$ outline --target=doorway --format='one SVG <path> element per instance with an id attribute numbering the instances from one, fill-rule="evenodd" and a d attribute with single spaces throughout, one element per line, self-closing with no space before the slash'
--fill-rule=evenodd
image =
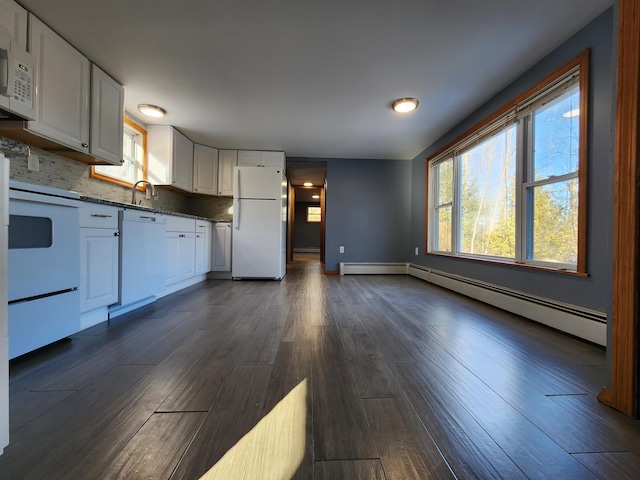
<path id="1" fill-rule="evenodd" d="M 287 176 L 289 180 L 289 222 L 288 261 L 318 262 L 324 265 L 325 223 L 326 162 L 306 161 L 287 161 Z"/>
<path id="2" fill-rule="evenodd" d="M 292 217 L 293 221 L 291 230 L 292 260 L 296 261 L 319 262 L 324 263 L 324 216 L 323 199 L 324 187 L 306 187 L 294 186 L 292 197 Z"/>

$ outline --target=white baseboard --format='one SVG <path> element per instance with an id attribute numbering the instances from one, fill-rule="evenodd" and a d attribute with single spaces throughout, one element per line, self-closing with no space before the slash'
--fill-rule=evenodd
<path id="1" fill-rule="evenodd" d="M 168 286 L 166 286 L 164 291 L 157 296 L 158 299 L 163 297 L 199 283 L 207 279 L 207 274 L 201 274 L 182 281 L 174 283 Z"/>
<path id="2" fill-rule="evenodd" d="M 475 299 L 583 339 L 602 346 L 607 346 L 607 318 L 605 313 L 600 312 L 540 297 L 463 277 L 410 264 L 408 268 L 408 274 Z"/>
<path id="3" fill-rule="evenodd" d="M 105 306 L 93 310 L 81 313 L 80 318 L 80 326 L 81 330 L 83 330 L 91 327 L 105 321 L 109 320 L 109 308 Z"/>
<path id="4" fill-rule="evenodd" d="M 407 274 L 408 263 L 364 263 L 342 262 L 340 264 L 340 275 L 363 274 Z"/>
<path id="5" fill-rule="evenodd" d="M 149 304 L 155 302 L 157 298 L 156 296 L 151 296 L 132 304 L 127 305 L 123 306 L 117 305 L 113 305 L 109 307 L 109 318 L 115 318 L 119 316 L 137 309 Z"/>
<path id="6" fill-rule="evenodd" d="M 230 271 L 212 271 L 207 274 L 207 279 L 232 279 L 232 272 Z"/>
<path id="7" fill-rule="evenodd" d="M 340 275 L 363 274 L 407 274 L 521 316 L 602 346 L 607 346 L 607 317 L 604 313 L 560 302 L 468 278 L 447 273 L 408 263 L 369 263 L 341 262 L 340 267 Z"/>

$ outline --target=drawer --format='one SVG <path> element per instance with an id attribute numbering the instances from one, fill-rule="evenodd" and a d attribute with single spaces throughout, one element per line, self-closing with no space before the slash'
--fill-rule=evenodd
<path id="1" fill-rule="evenodd" d="M 166 231 L 181 232 L 196 232 L 196 220 L 192 218 L 181 217 L 173 216 L 166 216 Z"/>
<path id="2" fill-rule="evenodd" d="M 211 222 L 204 220 L 196 220 L 196 233 L 201 233 L 205 232 L 207 228 L 211 226 Z"/>
<path id="3" fill-rule="evenodd" d="M 80 209 L 80 227 L 118 229 L 118 208 L 113 206 L 88 203 L 84 203 Z"/>

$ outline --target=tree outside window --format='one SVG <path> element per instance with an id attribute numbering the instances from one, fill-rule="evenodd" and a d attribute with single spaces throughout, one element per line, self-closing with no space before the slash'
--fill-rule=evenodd
<path id="1" fill-rule="evenodd" d="M 586 90 L 586 79 L 581 78 L 580 71 L 587 58 L 587 52 L 567 66 L 542 89 L 528 93 L 501 114 L 458 141 L 430 160 L 428 170 L 428 252 L 561 269 L 582 271 L 584 261 L 580 260 L 584 247 L 586 226 L 580 224 L 579 219 L 587 216 L 580 212 L 587 207 L 580 200 L 580 178 L 585 178 L 586 166 L 585 140 L 580 133 L 585 132 L 586 110 L 582 90 Z"/>

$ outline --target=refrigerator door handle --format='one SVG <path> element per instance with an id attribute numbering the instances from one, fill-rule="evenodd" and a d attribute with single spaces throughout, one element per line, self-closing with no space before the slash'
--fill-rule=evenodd
<path id="1" fill-rule="evenodd" d="M 240 179 L 240 169 L 236 169 L 236 180 L 234 192 L 234 196 L 237 198 L 241 198 L 240 189 L 240 184 L 241 186 Z"/>
<path id="2" fill-rule="evenodd" d="M 240 206 L 241 200 L 238 198 L 236 198 L 233 214 L 233 218 L 234 226 L 235 229 L 239 229 L 240 210 Z"/>

